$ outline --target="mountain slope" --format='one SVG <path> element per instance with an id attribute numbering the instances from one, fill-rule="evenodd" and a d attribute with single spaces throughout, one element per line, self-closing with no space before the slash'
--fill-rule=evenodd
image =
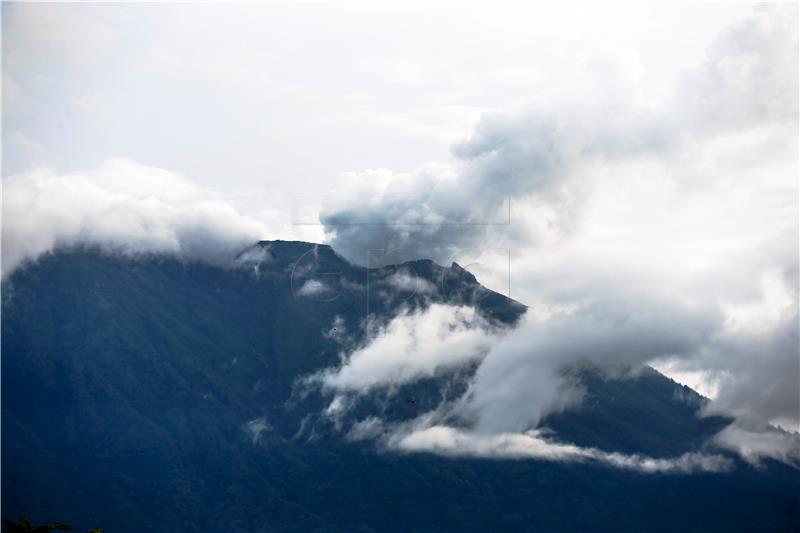
<path id="1" fill-rule="evenodd" d="M 610 376 L 590 367 L 575 370 L 577 380 L 587 391 L 579 410 L 566 410 L 545 418 L 543 425 L 555 431 L 561 438 L 579 445 L 631 454 L 642 454 L 654 457 L 672 457 L 701 449 L 709 438 L 726 427 L 732 420 L 718 416 L 698 417 L 697 413 L 707 400 L 688 387 L 674 382 L 649 367 L 635 375 Z"/>
<path id="2" fill-rule="evenodd" d="M 327 246 L 279 241 L 259 243 L 226 266 L 212 266 L 157 256 L 133 259 L 89 249 L 62 250 L 16 272 L 3 286 L 2 329 L 2 506 L 4 515 L 71 521 L 77 526 L 103 526 L 108 531 L 305 531 L 604 530 L 754 530 L 768 524 L 772 530 L 791 530 L 796 523 L 800 483 L 796 471 L 775 463 L 760 471 L 741 464 L 733 472 L 684 476 L 649 476 L 592 465 L 533 461 L 453 460 L 430 455 L 401 455 L 377 449 L 372 442 L 352 443 L 317 419 L 326 399 L 314 394 L 296 402 L 292 395 L 296 379 L 340 361 L 333 328 L 364 337 L 364 323 L 384 323 L 403 310 L 440 302 L 476 305 L 491 322 L 513 324 L 525 307 L 483 287 L 457 264 L 445 269 L 427 260 L 368 270 L 345 262 Z M 551 417 L 544 422 L 564 440 L 608 450 L 666 456 L 697 448 L 727 422 L 722 419 L 697 419 L 698 397 L 655 372 L 624 381 L 585 368 L 579 377 L 588 391 L 583 408 Z M 408 388 L 418 405 L 401 400 L 387 408 L 397 416 L 410 417 L 438 399 L 435 378 Z M 300 431 L 312 421 L 316 439 Z M 723 507 L 724 498 L 742 505 Z"/>

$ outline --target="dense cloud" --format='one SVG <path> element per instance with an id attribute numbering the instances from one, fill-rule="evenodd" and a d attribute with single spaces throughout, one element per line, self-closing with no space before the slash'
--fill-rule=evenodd
<path id="1" fill-rule="evenodd" d="M 761 431 L 768 420 L 797 429 L 800 418 L 798 340 L 797 158 L 798 94 L 796 5 L 768 5 L 721 34 L 699 60 L 683 69 L 663 94 L 642 93 L 635 59 L 604 50 L 587 57 L 583 77 L 540 90 L 522 108 L 486 114 L 468 137 L 453 145 L 451 162 L 429 163 L 404 174 L 381 169 L 346 175 L 340 198 L 328 198 L 319 216 L 330 243 L 343 255 L 362 264 L 367 257 L 393 262 L 426 257 L 445 263 L 493 247 L 506 248 L 515 260 L 507 273 L 530 313 L 516 331 L 501 334 L 486 327 L 468 310 L 433 306 L 427 314 L 399 316 L 375 342 L 347 355 L 341 366 L 316 377 L 337 395 L 405 383 L 466 363 L 481 362 L 474 380 L 456 410 L 478 433 L 462 434 L 433 421 L 392 442 L 403 448 L 438 448 L 450 441 L 453 455 L 490 455 L 494 449 L 541 449 L 529 431 L 546 413 L 578 404 L 581 392 L 563 379 L 562 367 L 583 360 L 609 367 L 662 364 L 715 390 L 707 412 L 733 414 L 739 423 L 718 441 L 747 454 L 783 457 L 796 441 Z M 270 235 L 262 223 L 240 214 L 221 197 L 167 171 L 115 159 L 90 172 L 66 173 L 40 168 L 3 179 L 3 276 L 25 261 L 60 246 L 92 244 L 129 254 L 159 252 L 212 261 L 229 258 L 253 241 Z M 386 281 L 394 290 L 430 293 L 437 289 L 400 270 Z M 308 280 L 298 290 L 299 297 L 324 300 L 329 289 L 320 281 Z M 377 422 L 361 427 L 354 435 L 375 434 Z"/>
<path id="2" fill-rule="evenodd" d="M 476 313 L 465 308 L 439 305 L 395 318 L 380 335 L 365 346 L 346 353 L 341 366 L 318 374 L 313 379 L 335 395 L 325 413 L 337 421 L 352 404 L 352 394 L 366 394 L 377 388 L 391 389 L 478 361 L 478 368 L 464 396 L 409 421 L 388 425 L 374 415 L 356 423 L 347 431 L 348 440 L 377 439 L 390 449 L 407 452 L 431 452 L 453 457 L 532 458 L 562 461 L 594 461 L 616 467 L 648 472 L 720 471 L 731 467 L 730 461 L 717 455 L 689 454 L 667 460 L 613 453 L 553 441 L 536 428 L 546 414 L 580 405 L 582 389 L 570 380 L 565 370 L 588 360 L 596 364 L 611 363 L 624 373 L 630 365 L 638 365 L 668 354 L 685 356 L 700 349 L 719 325 L 718 317 L 695 310 L 656 306 L 627 313 L 609 304 L 562 312 L 546 318 L 529 315 L 512 331 L 490 329 Z M 460 420 L 460 427 L 448 426 L 447 421 Z"/>
<path id="3" fill-rule="evenodd" d="M 577 402 L 577 391 L 564 381 L 564 369 L 584 361 L 610 368 L 636 368 L 660 357 L 671 356 L 685 357 L 695 352 L 709 337 L 719 320 L 714 314 L 661 302 L 650 302 L 646 305 L 612 300 L 597 302 L 572 310 L 558 312 L 543 320 L 529 316 L 512 332 L 496 342 L 478 370 L 462 407 L 463 411 L 473 417 L 475 426 L 481 432 L 522 431 L 535 427 L 545 414 Z"/>
<path id="4" fill-rule="evenodd" d="M 796 431 L 800 420 L 800 358 L 798 354 L 798 297 L 796 231 L 790 230 L 773 239 L 707 260 L 693 271 L 676 257 L 670 264 L 620 266 L 600 250 L 567 253 L 540 260 L 537 255 L 522 265 L 527 272 L 519 275 L 529 286 L 536 287 L 528 301 L 532 302 L 531 312 L 548 316 L 559 309 L 581 309 L 612 321 L 616 315 L 625 325 L 624 316 L 640 321 L 648 318 L 651 331 L 665 336 L 677 332 L 687 348 L 653 358 L 649 363 L 715 399 L 706 411 L 731 415 L 742 419 L 768 421 Z M 612 363 L 637 364 L 621 349 L 605 359 L 601 343 L 592 357 Z M 578 322 L 566 325 L 558 335 L 570 339 L 570 328 L 579 337 L 584 330 Z M 556 350 L 569 359 L 569 340 Z M 635 333 L 631 329 L 630 334 L 642 339 L 649 338 L 646 332 Z"/>
<path id="5" fill-rule="evenodd" d="M 591 178 L 600 168 L 617 172 L 643 160 L 654 159 L 675 174 L 672 178 L 678 187 L 696 187 L 731 180 L 731 165 L 751 167 L 753 149 L 769 158 L 795 148 L 797 117 L 797 32 L 794 6 L 767 6 L 718 37 L 702 61 L 684 70 L 666 97 L 647 97 L 636 90 L 636 74 L 623 57 L 600 53 L 586 60 L 587 77 L 583 84 L 545 91 L 524 111 L 490 114 L 481 119 L 468 139 L 453 145 L 453 159 L 448 165 L 425 165 L 411 172 L 393 175 L 387 171 L 369 171 L 351 178 L 351 187 L 324 206 L 319 218 L 333 247 L 355 261 L 362 262 L 367 249 L 381 248 L 399 250 L 403 260 L 425 257 L 443 262 L 465 248 L 481 247 L 500 232 L 511 246 L 528 246 L 570 235 L 585 214 L 585 204 L 594 185 Z M 516 217 L 522 211 L 536 215 Z"/>
<path id="6" fill-rule="evenodd" d="M 40 255 L 57 247 L 84 244 L 99 245 L 107 249 L 129 254 L 148 253 L 178 254 L 183 257 L 211 261 L 229 260 L 246 246 L 268 234 L 261 223 L 240 214 L 217 194 L 208 191 L 173 173 L 123 160 L 109 160 L 97 169 L 88 172 L 60 174 L 48 169 L 37 169 L 3 179 L 3 274 L 9 273 L 23 261 L 36 259 Z"/>
<path id="7" fill-rule="evenodd" d="M 482 359 L 490 349 L 491 343 L 497 339 L 493 329 L 472 307 L 456 307 L 434 304 L 421 313 L 407 313 L 395 318 L 373 339 L 364 347 L 349 354 L 339 368 L 326 370 L 315 377 L 325 387 L 338 392 L 356 391 L 362 393 L 376 387 L 400 385 L 433 375 L 437 372 Z"/>
<path id="8" fill-rule="evenodd" d="M 800 363 L 798 359 L 798 209 L 797 198 L 798 56 L 796 6 L 769 5 L 757 7 L 751 15 L 720 34 L 702 58 L 678 72 L 674 83 L 661 94 L 644 94 L 637 83 L 637 69 L 624 57 L 602 51 L 587 59 L 585 79 L 540 91 L 525 109 L 485 115 L 467 139 L 453 145 L 451 162 L 395 175 L 384 169 L 353 176 L 350 200 L 328 202 L 319 217 L 334 248 L 358 262 L 369 248 L 389 249 L 400 259 L 426 257 L 448 262 L 490 247 L 506 247 L 513 258 L 508 275 L 523 302 L 530 306 L 529 317 L 517 330 L 494 341 L 459 409 L 482 431 L 492 435 L 527 430 L 549 411 L 577 403 L 580 392 L 558 378 L 561 367 L 584 358 L 607 367 L 653 365 L 697 380 L 691 384 L 715 396 L 706 411 L 733 415 L 750 432 L 769 421 L 795 430 L 800 427 Z M 722 441 L 741 452 L 752 440 L 750 433 L 729 431 Z M 488 278 L 493 289 L 506 276 L 502 272 Z"/>
<path id="9" fill-rule="evenodd" d="M 679 120 L 685 120 L 690 127 L 701 134 L 711 134 L 733 130 L 738 131 L 767 123 L 783 123 L 791 128 L 796 122 L 798 109 L 798 93 L 797 5 L 763 5 L 756 8 L 751 16 L 730 28 L 715 39 L 701 64 L 684 72 L 676 89 L 674 108 L 685 113 Z"/>
<path id="10" fill-rule="evenodd" d="M 758 465 L 763 458 L 769 458 L 784 462 L 800 469 L 800 439 L 797 434 L 792 434 L 779 430 L 761 427 L 747 429 L 738 424 L 734 424 L 720 432 L 715 438 L 715 442 L 720 445 L 734 450 L 747 460 Z"/>
<path id="11" fill-rule="evenodd" d="M 721 314 L 713 309 L 662 302 L 637 303 L 611 299 L 543 315 L 529 312 L 513 330 L 490 329 L 480 316 L 466 308 L 438 305 L 394 318 L 376 338 L 343 354 L 342 365 L 324 371 L 310 378 L 333 396 L 325 414 L 340 423 L 342 414 L 355 404 L 354 399 L 378 389 L 393 391 L 404 385 L 477 362 L 477 368 L 461 398 L 444 400 L 433 410 L 405 423 L 385 424 L 380 418 L 370 417 L 353 425 L 346 434 L 350 440 L 377 439 L 390 448 L 408 452 L 425 451 L 451 456 L 508 457 L 534 457 L 555 460 L 593 460 L 623 468 L 631 468 L 647 472 L 669 471 L 722 470 L 730 465 L 720 457 L 696 454 L 662 460 L 608 453 L 560 443 L 542 435 L 538 425 L 546 415 L 566 409 L 579 408 L 583 399 L 583 387 L 573 379 L 570 370 L 586 364 L 622 378 L 647 364 L 666 357 L 692 361 L 707 352 L 723 353 L 731 335 Z M 755 462 L 765 455 L 795 465 L 800 459 L 800 438 L 755 422 L 752 414 L 760 409 L 745 402 L 735 402 L 738 409 L 750 405 L 751 411 L 717 437 L 717 443 Z M 764 400 L 793 394 L 791 384 L 778 382 L 776 392 L 761 391 Z M 725 404 L 709 411 L 740 414 Z M 787 416 L 797 416 L 790 406 Z"/>
<path id="12" fill-rule="evenodd" d="M 630 166 L 652 160 L 662 167 L 677 188 L 708 187 L 744 178 L 746 169 L 796 154 L 797 96 L 797 32 L 794 6 L 769 6 L 756 10 L 752 16 L 719 36 L 701 61 L 684 69 L 666 96 L 643 95 L 637 89 L 635 68 L 628 65 L 625 57 L 602 52 L 586 59 L 586 77 L 573 85 L 545 90 L 526 109 L 485 115 L 469 138 L 453 145 L 453 161 L 443 165 L 427 164 L 411 172 L 396 174 L 381 169 L 348 176 L 336 197 L 324 205 L 319 217 L 331 244 L 350 259 L 363 263 L 366 250 L 377 248 L 396 250 L 403 260 L 424 257 L 445 261 L 465 249 L 484 247 L 490 239 L 501 238 L 509 247 L 534 246 L 570 235 L 587 215 L 586 201 L 614 184 L 606 175 L 598 184 L 597 173 L 653 172 Z"/>

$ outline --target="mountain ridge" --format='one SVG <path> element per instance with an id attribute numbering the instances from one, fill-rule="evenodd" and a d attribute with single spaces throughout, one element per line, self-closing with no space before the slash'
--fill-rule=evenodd
<path id="1" fill-rule="evenodd" d="M 347 333 L 359 332 L 367 319 L 386 324 L 393 316 L 439 301 L 457 305 L 473 303 L 493 320 L 510 324 L 521 316 L 525 308 L 496 293 L 483 294 L 470 280 L 430 261 L 370 269 L 347 263 L 330 248 L 298 242 L 271 246 L 272 262 L 256 257 L 223 267 L 161 255 L 134 258 L 88 249 L 59 250 L 21 269 L 3 282 L 2 333 L 2 507 L 6 516 L 62 520 L 113 531 L 387 531 L 584 530 L 701 531 L 713 526 L 731 530 L 752 530 L 767 524 L 775 531 L 791 531 L 798 513 L 796 471 L 771 461 L 761 471 L 739 461 L 731 472 L 655 476 L 598 465 L 525 459 L 452 459 L 435 455 L 388 452 L 370 440 L 351 442 L 321 415 L 330 399 L 319 389 L 290 403 L 298 378 L 340 364 L 341 346 L 328 335 L 338 316 Z M 649 373 L 636 379 L 619 380 L 585 377 L 589 411 L 570 411 L 544 420 L 561 439 L 612 451 L 668 457 L 698 446 L 689 436 L 711 435 L 716 430 L 674 401 L 667 377 Z M 404 420 L 441 401 L 439 376 L 407 385 L 393 397 L 366 397 L 352 410 L 354 419 L 376 411 L 392 419 Z M 435 285 L 437 293 L 404 292 L 404 277 L 387 281 L 403 269 Z M 643 429 L 629 422 L 648 412 L 654 422 Z M 316 250 L 320 261 L 304 263 L 303 255 Z M 335 287 L 337 298 L 319 292 L 320 286 Z M 719 495 L 740 505 L 720 508 Z M 386 294 L 366 292 L 367 283 Z"/>

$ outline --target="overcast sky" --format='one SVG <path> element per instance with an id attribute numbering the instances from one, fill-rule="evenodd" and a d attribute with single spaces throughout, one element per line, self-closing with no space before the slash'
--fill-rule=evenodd
<path id="1" fill-rule="evenodd" d="M 797 307 L 798 297 L 797 9 L 794 4 L 700 3 L 551 3 L 536 5 L 277 4 L 228 6 L 203 4 L 3 4 L 3 271 L 58 244 L 87 240 L 129 244 L 134 250 L 153 249 L 207 255 L 211 246 L 231 251 L 253 239 L 294 238 L 327 242 L 356 262 L 368 247 L 393 248 L 397 261 L 419 256 L 466 265 L 491 287 L 530 305 L 532 320 L 560 318 L 543 329 L 548 360 L 587 350 L 601 336 L 606 354 L 624 354 L 624 362 L 652 363 L 715 398 L 720 411 L 798 427 Z M 500 357 L 489 368 L 503 368 L 509 359 Z M 644 336 L 646 348 L 625 343 Z"/>
<path id="2" fill-rule="evenodd" d="M 63 172 L 89 169 L 114 156 L 177 172 L 205 186 L 231 193 L 252 209 L 256 201 L 270 204 L 281 196 L 336 192 L 340 173 L 381 167 L 404 173 L 428 161 L 446 161 L 452 143 L 468 135 L 482 114 L 535 102 L 539 93 L 574 84 L 594 85 L 593 73 L 585 69 L 586 60 L 603 54 L 623 58 L 648 96 L 659 95 L 683 66 L 699 61 L 718 32 L 751 12 L 750 4 L 573 4 L 560 7 L 554 2 L 536 7 L 506 6 L 403 5 L 250 4 L 237 7 L 204 4 L 44 5 L 3 4 L 4 64 L 4 176 L 45 164 Z"/>
<path id="3" fill-rule="evenodd" d="M 668 107 L 687 70 L 703 65 L 720 34 L 754 13 L 752 4 L 740 3 L 569 4 L 440 6 L 392 4 L 282 4 L 226 6 L 209 4 L 3 4 L 3 177 L 46 166 L 57 174 L 95 171 L 113 157 L 172 172 L 220 195 L 240 212 L 265 222 L 265 238 L 325 239 L 318 213 L 327 200 L 358 204 L 373 192 L 378 178 L 412 172 L 428 163 L 451 164 L 454 145 L 470 137 L 479 120 L 500 113 L 592 113 L 586 121 L 615 120 L 614 101 Z M 665 123 L 657 126 L 677 132 L 686 125 Z M 516 231 L 526 231 L 526 221 L 514 216 Z M 498 274 L 485 281 L 496 286 L 508 276 Z M 497 246 L 501 250 L 525 244 L 518 240 Z M 495 222 L 499 218 L 484 213 L 479 220 Z M 508 204 L 512 195 L 498 191 Z"/>

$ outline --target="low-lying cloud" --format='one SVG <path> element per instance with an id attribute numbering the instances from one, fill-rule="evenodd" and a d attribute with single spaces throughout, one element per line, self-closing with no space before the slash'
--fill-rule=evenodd
<path id="1" fill-rule="evenodd" d="M 310 279 L 305 281 L 297 291 L 296 295 L 303 297 L 316 297 L 329 296 L 336 293 L 333 289 L 322 282 L 314 279 Z"/>
<path id="2" fill-rule="evenodd" d="M 544 319 L 530 315 L 513 331 L 496 341 L 478 369 L 462 406 L 463 412 L 473 418 L 476 429 L 489 432 L 523 431 L 534 427 L 549 413 L 578 402 L 578 391 L 565 380 L 564 370 L 575 364 L 587 362 L 606 368 L 639 368 L 650 361 L 667 356 L 685 357 L 691 355 L 710 337 L 718 319 L 713 314 L 668 302 L 629 302 L 611 300 L 595 302 L 574 309 L 559 311 Z"/>
<path id="3" fill-rule="evenodd" d="M 128 254 L 153 253 L 176 254 L 186 258 L 211 261 L 225 261 L 231 259 L 246 246 L 269 234 L 263 224 L 238 212 L 219 195 L 202 188 L 174 173 L 126 160 L 114 159 L 89 172 L 61 173 L 43 167 L 3 179 L 3 237 L 2 262 L 4 277 L 23 262 L 62 246 L 89 244 Z"/>
<path id="4" fill-rule="evenodd" d="M 435 293 L 437 289 L 434 284 L 427 280 L 414 275 L 404 269 L 400 269 L 385 279 L 385 282 L 396 291 L 407 292 L 423 295 Z"/>
<path id="5" fill-rule="evenodd" d="M 793 465 L 800 470 L 800 436 L 796 433 L 789 433 L 778 429 L 765 427 L 745 428 L 738 424 L 733 424 L 720 432 L 714 440 L 718 445 L 736 452 L 748 461 L 758 466 L 765 457 Z"/>
<path id="6" fill-rule="evenodd" d="M 560 378 L 563 366 L 586 358 L 607 368 L 653 364 L 695 376 L 715 392 L 705 412 L 733 416 L 745 427 L 769 423 L 800 430 L 800 376 L 798 306 L 798 43 L 796 6 L 766 5 L 720 34 L 702 56 L 679 72 L 662 94 L 643 94 L 635 64 L 606 51 L 587 58 L 586 77 L 561 86 L 543 87 L 523 109 L 485 115 L 468 138 L 453 145 L 451 160 L 444 164 L 429 163 L 409 172 L 393 173 L 383 168 L 349 176 L 358 189 L 351 202 L 329 202 L 319 215 L 330 244 L 357 263 L 372 248 L 393 250 L 393 259 L 429 258 L 449 262 L 487 246 L 509 248 L 509 279 L 517 297 L 531 308 L 519 329 L 494 340 L 457 409 L 477 427 L 492 435 L 527 431 L 549 412 L 576 404 L 581 392 Z M 742 440 L 740 449 L 763 450 L 746 433 L 729 431 L 723 442 Z"/>
<path id="7" fill-rule="evenodd" d="M 533 430 L 522 432 L 491 434 L 472 432 L 446 426 L 432 426 L 405 434 L 394 434 L 389 439 L 390 447 L 401 451 L 436 453 L 451 457 L 473 457 L 507 459 L 527 458 L 575 462 L 596 462 L 617 468 L 630 469 L 645 473 L 689 473 L 697 471 L 718 472 L 730 469 L 734 463 L 720 454 L 687 453 L 675 458 L 654 458 L 635 454 L 631 455 L 549 441 L 543 438 L 540 432 Z"/>
<path id="8" fill-rule="evenodd" d="M 433 304 L 419 313 L 405 313 L 395 318 L 386 326 L 365 346 L 348 354 L 343 354 L 344 360 L 338 368 L 325 370 L 315 377 L 325 388 L 342 393 L 351 392 L 363 393 L 375 388 L 402 385 L 422 378 L 434 376 L 437 372 L 482 359 L 489 352 L 492 342 L 496 340 L 495 329 L 472 308 Z"/>
<path id="9" fill-rule="evenodd" d="M 723 354 L 732 334 L 723 314 L 717 308 L 663 301 L 628 300 L 619 295 L 569 308 L 554 309 L 547 313 L 528 312 L 512 330 L 489 327 L 473 309 L 438 304 L 394 318 L 377 337 L 343 354 L 341 365 L 318 373 L 312 380 L 333 396 L 326 414 L 339 422 L 358 397 L 379 389 L 390 391 L 422 379 L 477 363 L 463 395 L 453 400 L 444 400 L 436 409 L 402 425 L 386 425 L 375 416 L 354 424 L 347 433 L 349 440 L 378 439 L 392 449 L 438 453 L 449 456 L 510 457 L 533 457 L 556 460 L 589 460 L 649 472 L 667 471 L 720 470 L 730 467 L 729 460 L 705 454 L 691 454 L 666 460 L 604 452 L 555 442 L 542 436 L 538 425 L 549 414 L 581 406 L 584 390 L 569 370 L 586 364 L 619 377 L 633 375 L 649 363 L 667 358 L 692 361 L 710 352 Z M 799 459 L 798 436 L 774 430 L 763 424 L 755 430 L 730 429 L 717 437 L 717 445 L 736 451 L 751 462 L 766 456 L 793 464 Z M 733 414 L 728 405 L 716 409 L 712 401 L 706 411 Z M 779 390 L 765 395 L 784 396 L 788 391 Z"/>

